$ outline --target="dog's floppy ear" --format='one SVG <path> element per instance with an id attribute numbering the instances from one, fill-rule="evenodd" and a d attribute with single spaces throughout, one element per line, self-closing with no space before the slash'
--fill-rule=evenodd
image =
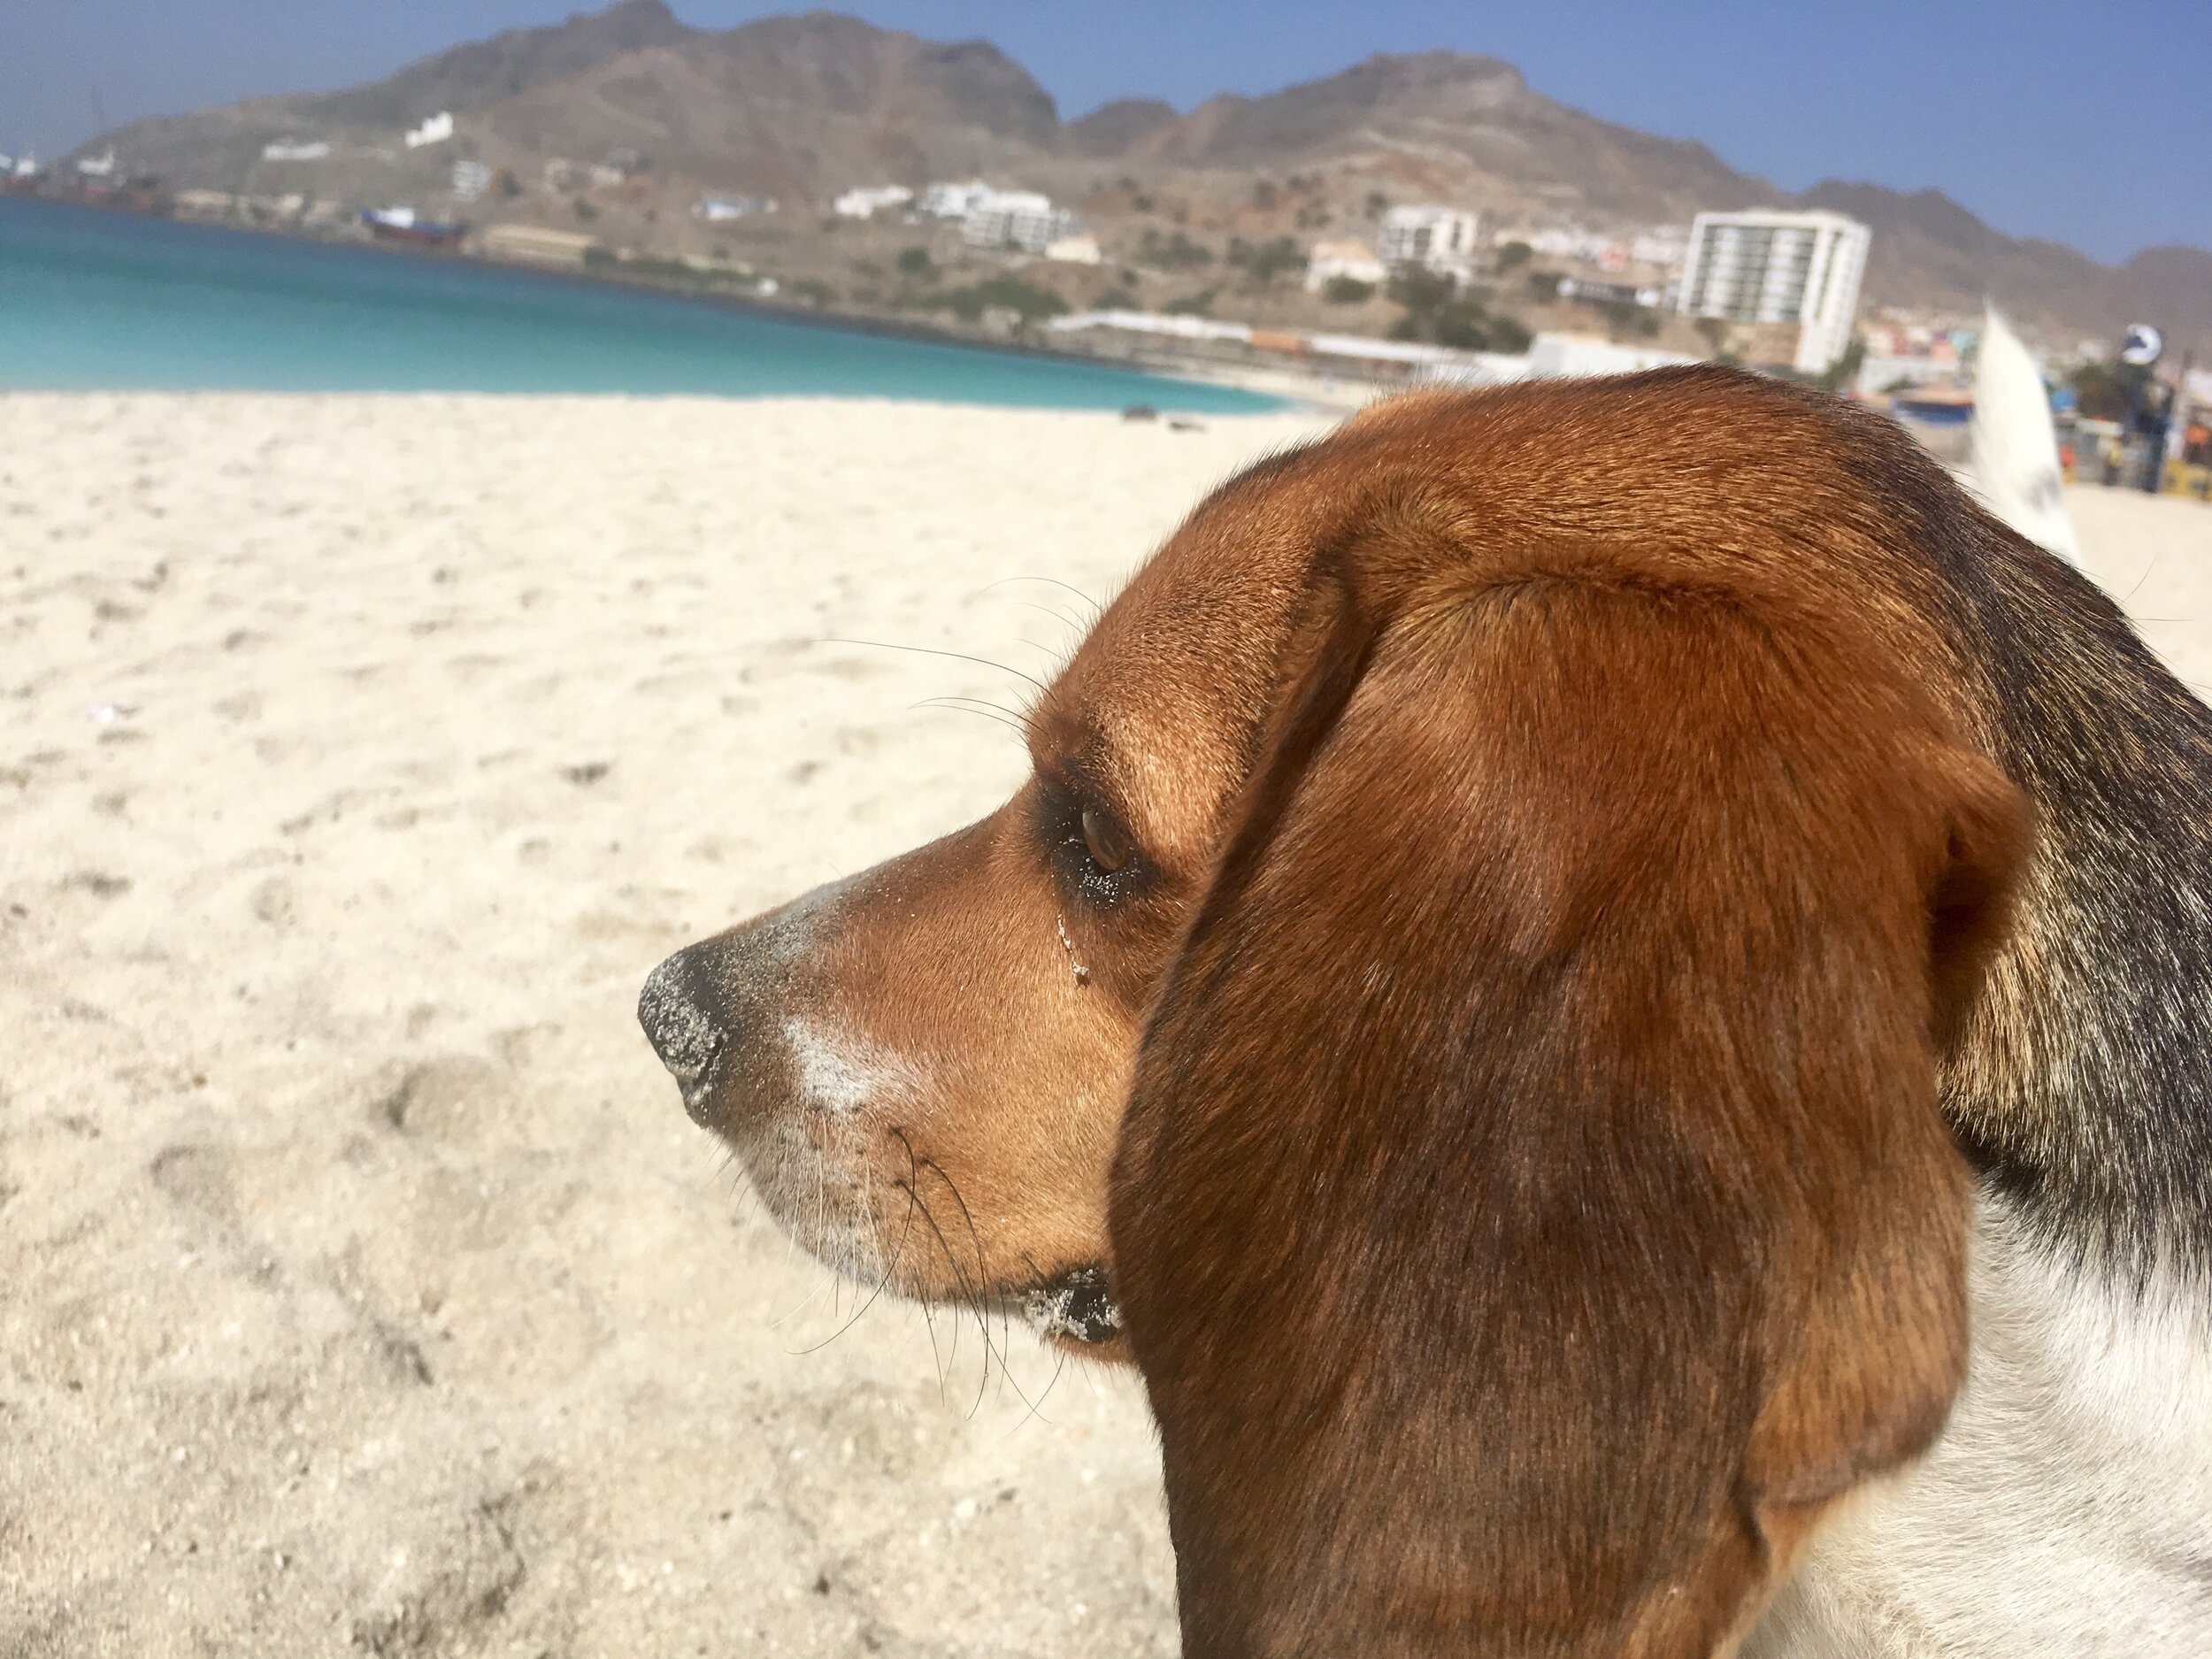
<path id="1" fill-rule="evenodd" d="M 1522 580 L 1322 575 L 1235 831 L 1148 1024 L 1117 1157 L 1110 1216 L 1118 1294 L 1161 1432 L 1187 1655 L 1701 1655 L 1731 1649 L 1826 1504 L 1932 1440 L 1963 1372 L 1968 1176 L 1936 1108 L 1939 1052 L 1995 937 L 2028 834 L 2018 794 L 1847 630 L 1740 595 L 1668 587 L 1593 560 Z"/>

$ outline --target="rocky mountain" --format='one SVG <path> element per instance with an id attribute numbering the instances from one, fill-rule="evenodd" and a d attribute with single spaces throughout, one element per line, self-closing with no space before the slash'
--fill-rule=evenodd
<path id="1" fill-rule="evenodd" d="M 1968 311 L 1991 296 L 2054 344 L 2110 337 L 2125 320 L 2151 320 L 2212 357 L 2212 253 L 2187 247 L 2154 249 L 2116 268 L 2056 243 L 2006 237 L 1941 194 L 1829 180 L 1797 198 L 1730 166 L 1703 145 L 1613 125 L 1543 96 L 1506 62 L 1448 52 L 1380 57 L 1263 97 L 1221 96 L 1185 114 L 1159 101 L 1121 101 L 1066 122 L 1035 79 L 987 42 L 934 42 L 830 12 L 775 17 L 721 32 L 687 27 L 660 0 L 624 0 L 611 10 L 462 46 L 369 85 L 334 94 L 271 98 L 134 125 L 94 142 L 173 188 L 312 195 L 357 204 L 405 198 L 435 204 L 457 155 L 482 160 L 518 181 L 508 198 L 472 208 L 473 216 L 602 219 L 630 246 L 684 252 L 688 203 L 704 190 L 775 196 L 791 206 L 778 233 L 795 246 L 820 234 L 819 206 L 852 184 L 973 175 L 1048 190 L 1081 210 L 1119 261 L 1168 234 L 1256 238 L 1371 233 L 1375 202 L 1435 199 L 1481 209 L 1498 225 L 1624 229 L 1685 221 L 1698 209 L 1763 205 L 1832 206 L 1875 229 L 1866 292 L 1876 302 Z M 612 198 L 577 201 L 548 163 L 592 164 L 617 155 L 646 171 Z M 443 109 L 460 118 L 454 143 L 410 153 L 400 132 Z M 265 160 L 264 148 L 277 140 L 328 143 L 331 154 L 312 162 Z"/>
<path id="2" fill-rule="evenodd" d="M 724 34 L 621 54 L 564 81 L 531 90 L 483 111 L 484 138 L 531 157 L 562 155 L 591 158 L 618 149 L 649 156 L 655 166 L 718 188 L 818 203 L 855 183 L 999 170 L 1052 152 L 1062 127 L 1051 98 L 1025 71 L 985 42 L 936 44 L 833 13 L 767 19 Z"/>
<path id="3" fill-rule="evenodd" d="M 1553 217 L 1583 215 L 1648 222 L 1685 218 L 1701 207 L 1728 207 L 1774 197 L 1773 187 L 1730 169 L 1701 144 L 1658 138 L 1599 120 L 1534 93 L 1513 65 L 1488 58 L 1438 52 L 1409 56 L 1379 55 L 1333 76 L 1261 97 L 1220 96 L 1174 121 L 1153 121 L 1130 131 L 1122 156 L 1193 167 L 1255 169 L 1295 167 L 1360 157 L 1394 159 L 1409 173 L 1436 174 L 1501 207 L 1512 204 Z"/>

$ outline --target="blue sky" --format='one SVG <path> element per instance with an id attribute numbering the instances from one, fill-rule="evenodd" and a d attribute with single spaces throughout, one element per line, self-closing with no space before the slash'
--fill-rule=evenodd
<path id="1" fill-rule="evenodd" d="M 1270 4 L 1043 0 L 851 0 L 843 10 L 935 38 L 988 37 L 1029 69 L 1071 116 L 1117 96 L 1161 96 L 1185 109 L 1217 91 L 1263 92 L 1338 69 L 1373 51 L 1445 48 L 1488 53 L 1515 62 L 1540 92 L 1616 122 L 1707 142 L 1731 164 L 1794 189 L 1830 175 L 1946 191 L 2006 232 L 2063 240 L 2109 261 L 2159 242 L 2212 247 L 2212 28 L 2204 0 L 1947 1 L 1824 5 L 1795 0 L 1493 4 L 1412 0 L 1279 0 Z M 349 86 L 465 39 L 562 17 L 562 0 L 5 0 L 0 6 L 0 150 L 27 142 L 50 154 L 89 135 L 95 90 L 114 122 L 262 94 Z M 671 0 L 686 21 L 715 28 L 797 6 L 728 0 Z"/>

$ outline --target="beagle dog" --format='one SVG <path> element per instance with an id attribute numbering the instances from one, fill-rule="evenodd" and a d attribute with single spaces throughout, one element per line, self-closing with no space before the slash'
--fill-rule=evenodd
<path id="1" fill-rule="evenodd" d="M 1050 1341 L 1138 1366 L 1157 1420 L 1189 1655 L 2199 1655 L 2212 1651 L 2212 1075 L 2200 1031 L 2212 987 L 2212 715 L 2156 662 L 2101 592 L 1983 512 L 1893 426 L 1824 396 L 1719 368 L 1394 399 L 1216 490 L 1114 602 L 1029 718 L 1033 775 L 990 818 L 674 956 L 646 984 L 640 1018 L 695 1118 L 733 1145 L 777 1218 L 824 1261 L 873 1287 L 1025 1310 Z"/>

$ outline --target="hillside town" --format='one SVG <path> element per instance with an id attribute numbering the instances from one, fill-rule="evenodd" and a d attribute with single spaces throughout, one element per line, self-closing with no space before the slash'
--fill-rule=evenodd
<path id="1" fill-rule="evenodd" d="M 1794 205 L 1717 205 L 1669 223 L 1547 211 L 1429 190 L 1370 161 L 1222 174 L 1172 166 L 1038 165 L 963 176 L 846 176 L 800 195 L 625 145 L 549 155 L 527 151 L 494 123 L 451 108 L 417 108 L 380 133 L 300 127 L 267 137 L 238 189 L 165 176 L 121 142 L 104 140 L 50 168 L 28 156 L 0 157 L 0 189 L 280 234 L 389 243 L 1014 347 L 1094 357 L 1311 396 L 1357 397 L 1365 387 L 1617 372 L 1702 359 L 1739 363 L 1883 403 L 1939 448 L 1964 432 L 1980 309 L 1862 303 L 1874 232 L 1847 212 Z M 2114 342 L 2028 320 L 2022 331 L 2097 465 L 2108 470 L 2132 435 L 2128 410 L 2072 410 L 2065 382 L 2111 357 Z M 2184 434 L 2203 425 L 2200 379 L 2185 371 L 2173 380 L 2165 429 Z"/>

